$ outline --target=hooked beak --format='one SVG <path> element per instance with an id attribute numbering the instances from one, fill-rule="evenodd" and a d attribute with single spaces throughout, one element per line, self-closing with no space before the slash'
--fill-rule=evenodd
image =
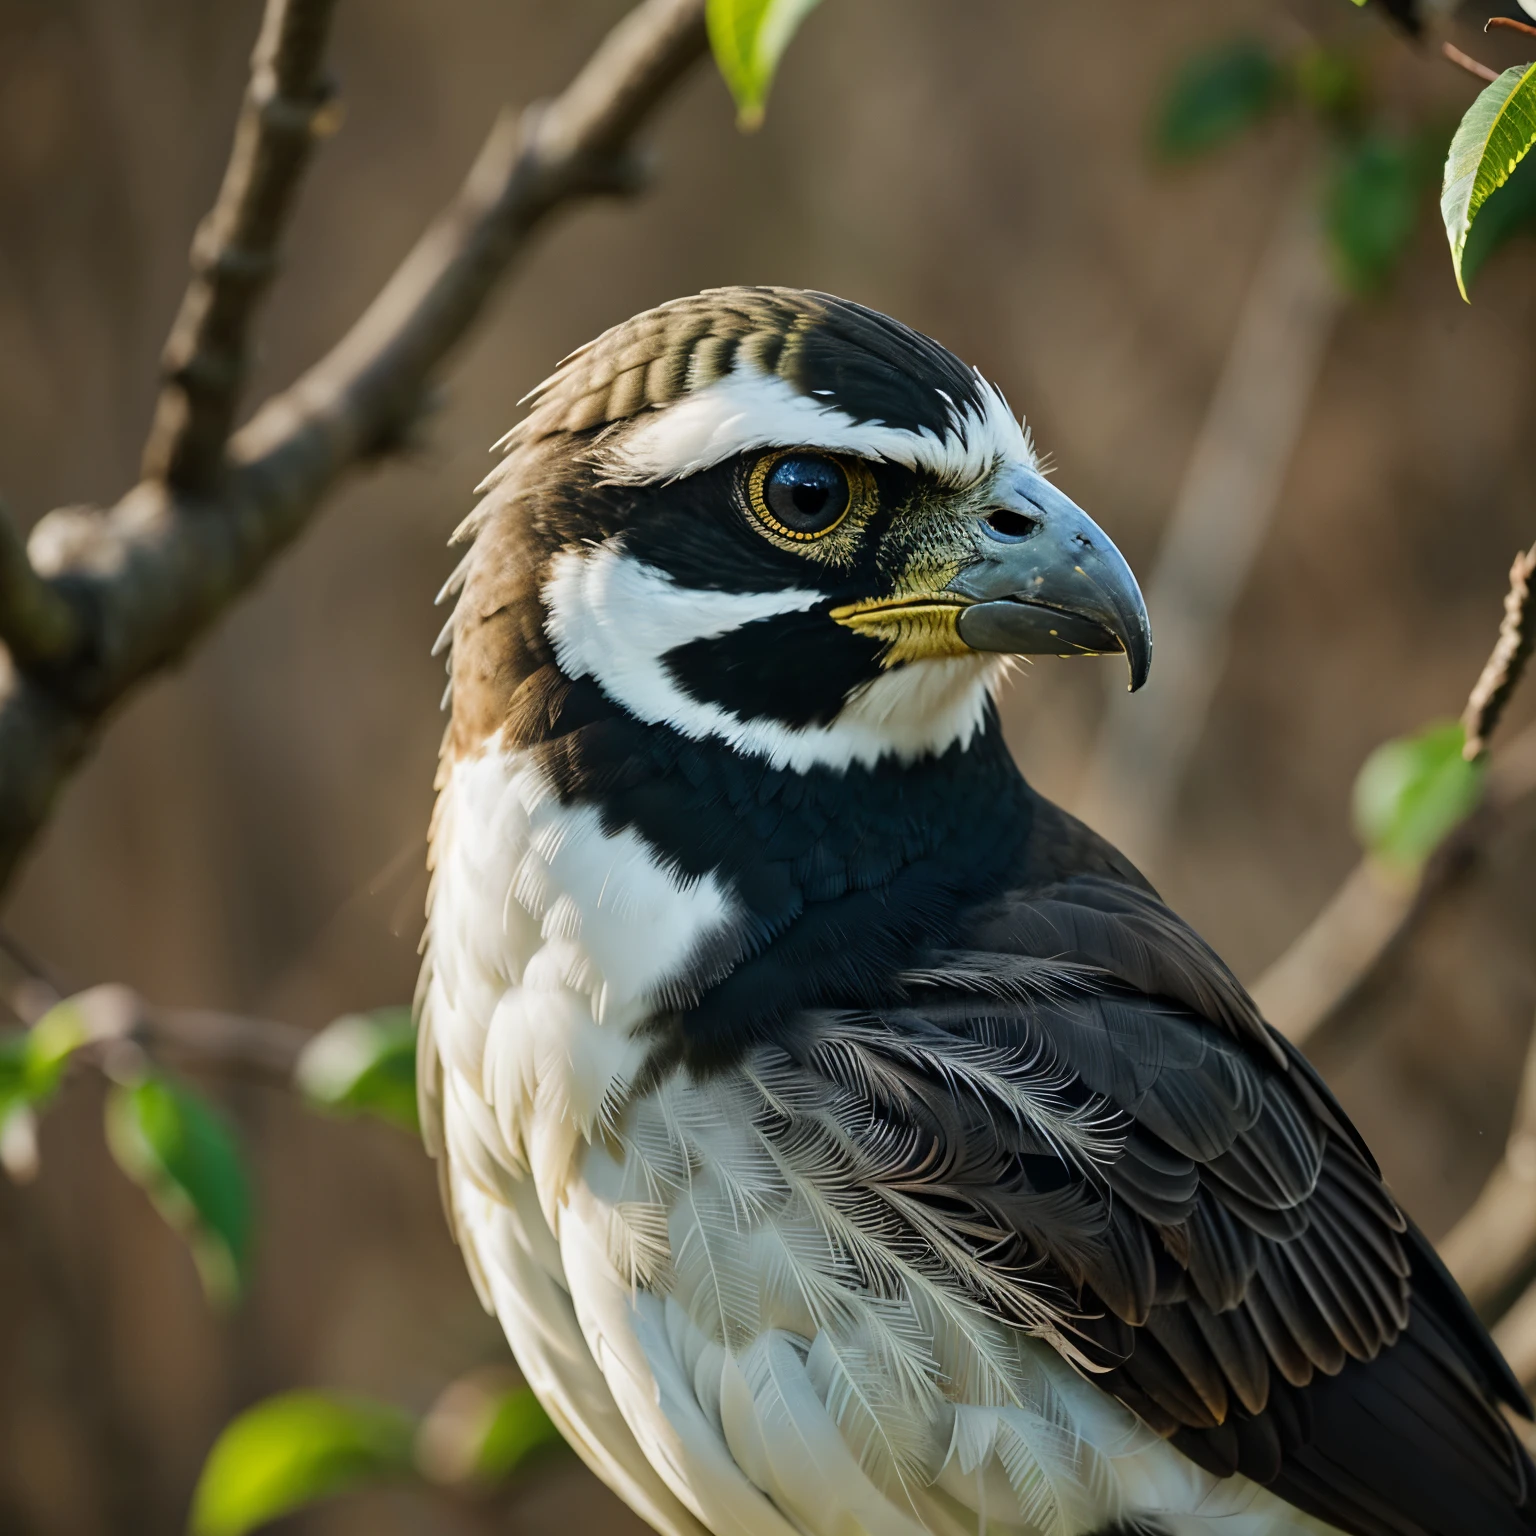
<path id="1" fill-rule="evenodd" d="M 973 650 L 1029 655 L 1126 654 L 1132 692 L 1146 682 L 1151 660 L 1151 632 L 1144 600 L 1132 570 L 1108 537 L 1079 507 L 1034 470 L 1019 469 L 1001 483 L 993 515 L 977 524 L 977 556 L 945 588 L 967 603 L 957 618 L 958 637 Z"/>

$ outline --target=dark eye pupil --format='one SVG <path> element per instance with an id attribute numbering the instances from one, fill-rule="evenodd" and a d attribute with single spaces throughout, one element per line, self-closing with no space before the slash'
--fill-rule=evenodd
<path id="1" fill-rule="evenodd" d="M 785 527 L 795 532 L 812 533 L 826 529 L 840 517 L 848 505 L 849 491 L 846 475 L 838 464 L 824 457 L 808 455 L 792 455 L 779 460 L 768 475 L 764 487 L 764 496 L 769 512 Z"/>

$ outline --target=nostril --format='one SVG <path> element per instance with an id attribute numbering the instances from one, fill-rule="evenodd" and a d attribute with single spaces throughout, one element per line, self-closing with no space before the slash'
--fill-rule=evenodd
<path id="1" fill-rule="evenodd" d="M 1019 540 L 1031 536 L 1039 526 L 1038 520 L 1011 508 L 996 508 L 986 515 L 986 524 L 995 536 L 1004 540 Z"/>

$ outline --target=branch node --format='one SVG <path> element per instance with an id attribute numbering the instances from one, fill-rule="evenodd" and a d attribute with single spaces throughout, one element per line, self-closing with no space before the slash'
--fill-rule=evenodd
<path id="1" fill-rule="evenodd" d="M 76 609 L 80 645 L 43 690 L 0 665 L 0 883 L 7 878 L 46 817 L 57 789 L 82 760 L 111 705 L 183 652 L 301 531 L 335 481 L 362 461 L 409 445 L 429 406 L 441 363 L 481 315 L 502 278 L 550 216 L 586 195 L 636 191 L 648 168 L 632 142 L 708 48 L 703 0 L 643 0 L 616 25 L 569 86 L 531 121 L 504 112 L 454 198 L 337 347 L 231 436 L 255 305 L 275 269 L 278 239 L 305 157 L 340 118 L 321 58 L 335 0 L 268 0 L 224 185 L 195 242 L 194 273 L 163 357 L 163 381 L 140 481 L 106 514 L 50 513 L 30 540 L 35 563 Z M 301 107 L 293 113 L 273 105 L 277 97 Z"/>

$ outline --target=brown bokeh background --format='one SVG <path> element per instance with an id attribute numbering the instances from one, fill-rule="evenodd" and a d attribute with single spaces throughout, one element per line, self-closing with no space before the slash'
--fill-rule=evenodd
<path id="1" fill-rule="evenodd" d="M 1060 483 L 1108 527 L 1138 567 L 1150 562 L 1283 190 L 1320 146 L 1298 122 L 1281 120 L 1208 162 L 1170 171 L 1147 155 L 1147 114 L 1176 62 L 1244 27 L 1282 39 L 1315 24 L 1366 58 L 1388 122 L 1456 117 L 1470 82 L 1336 0 L 954 0 L 829 0 L 793 47 L 764 132 L 739 137 L 720 83 L 701 69 L 655 135 L 661 177 L 643 201 L 580 211 L 544 239 L 460 357 L 409 458 L 352 480 L 298 546 L 181 670 L 135 697 L 72 787 L 4 910 L 6 924 L 72 987 L 117 978 L 166 1003 L 219 1007 L 316 1026 L 341 1012 L 411 996 L 441 685 L 432 597 L 452 564 L 445 545 L 521 396 L 568 349 L 636 310 L 703 285 L 758 281 L 822 287 L 882 308 L 939 337 L 1002 384 L 1054 458 Z M 1286 948 L 1353 862 L 1348 786 L 1374 743 L 1458 708 L 1490 644 L 1510 555 L 1536 533 L 1536 243 L 1495 258 L 1470 308 L 1458 299 L 1428 198 L 1417 242 L 1389 293 L 1352 304 L 1335 338 L 1256 571 L 1240 602 L 1219 688 L 1155 880 L 1248 979 Z M 200 1460 L 221 1423 L 256 1396 L 298 1384 L 367 1391 L 422 1409 L 452 1375 L 503 1355 L 443 1229 L 431 1167 L 410 1139 L 385 1127 L 320 1121 L 268 1087 L 211 1082 L 248 1141 L 259 1184 L 260 1254 L 254 1294 L 232 1317 L 208 1312 L 185 1249 L 111 1165 L 100 1140 L 100 1084 L 82 1076 L 46 1119 L 38 1181 L 0 1189 L 0 1533 L 162 1533 L 180 1529 Z M 0 488 L 25 522 L 59 503 L 110 500 L 131 481 L 152 404 L 155 354 L 179 299 L 190 232 L 216 190 L 259 9 L 258 0 L 0 0 Z M 334 56 L 348 115 L 310 176 L 266 320 L 255 394 L 284 382 L 341 334 L 459 178 L 498 107 L 557 90 L 622 8 L 622 0 L 373 0 L 341 5 Z M 1482 862 L 1320 1058 L 1413 1211 L 1437 1233 L 1466 1205 L 1500 1148 L 1536 999 L 1536 826 L 1528 815 Z M 477 1511 L 401 1490 L 343 1500 L 290 1523 L 312 1534 L 639 1529 L 573 1462 L 540 1472 L 507 1507 Z M 1070 805 L 1106 695 L 1097 670 L 1040 663 L 1013 686 L 1005 707 L 1025 771 Z"/>

